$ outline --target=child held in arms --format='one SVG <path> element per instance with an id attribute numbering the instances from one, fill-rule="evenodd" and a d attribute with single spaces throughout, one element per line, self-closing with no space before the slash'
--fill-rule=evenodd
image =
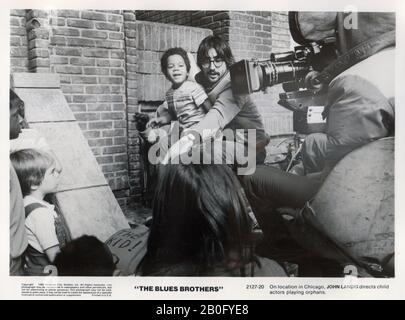
<path id="1" fill-rule="evenodd" d="M 188 80 L 189 74 L 191 67 L 190 60 L 185 50 L 178 47 L 166 50 L 161 59 L 161 70 L 172 85 L 170 89 L 166 92 L 165 101 L 158 109 L 159 116 L 150 120 L 146 127 L 153 128 L 160 127 L 173 121 L 178 120 L 181 129 L 190 129 L 202 119 L 211 107 L 211 104 L 202 86 L 195 82 Z M 153 135 L 149 135 L 149 141 L 154 140 Z"/>

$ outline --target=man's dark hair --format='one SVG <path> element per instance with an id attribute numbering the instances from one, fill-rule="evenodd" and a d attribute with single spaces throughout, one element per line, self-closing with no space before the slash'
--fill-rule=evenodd
<path id="1" fill-rule="evenodd" d="M 190 60 L 189 59 L 187 53 L 184 49 L 179 47 L 174 47 L 176 48 L 171 48 L 164 52 L 163 56 L 161 58 L 161 69 L 166 78 L 168 77 L 167 70 L 167 66 L 168 66 L 167 62 L 169 57 L 173 55 L 180 55 L 183 59 L 186 65 L 187 72 L 189 72 L 191 68 Z"/>
<path id="2" fill-rule="evenodd" d="M 208 58 L 208 52 L 212 47 L 216 50 L 218 57 L 222 58 L 225 62 L 228 68 L 235 62 L 231 49 L 227 41 L 217 35 L 210 35 L 203 39 L 199 46 L 197 53 L 197 63 L 200 69 L 202 69 L 202 62 Z"/>
<path id="3" fill-rule="evenodd" d="M 59 276 L 112 276 L 115 269 L 113 257 L 108 247 L 95 236 L 84 235 L 73 240 L 65 245 L 57 255 L 55 259 L 54 264 L 57 268 Z"/>

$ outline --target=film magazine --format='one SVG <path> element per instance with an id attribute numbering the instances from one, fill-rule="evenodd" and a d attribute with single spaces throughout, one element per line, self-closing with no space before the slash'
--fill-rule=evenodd
<path id="1" fill-rule="evenodd" d="M 88 4 L 77 1 L 44 4 L 34 9 L 26 0 L 2 3 L 2 65 L 1 196 L 0 299 L 193 300 L 404 299 L 403 217 L 404 157 L 403 111 L 394 107 L 403 104 L 405 8 L 401 1 L 316 1 L 279 3 L 212 1 L 200 6 L 178 1 L 167 3 L 151 1 Z M 191 309 L 164 304 L 155 310 L 156 315 L 248 315 L 248 305 L 201 306 Z"/>

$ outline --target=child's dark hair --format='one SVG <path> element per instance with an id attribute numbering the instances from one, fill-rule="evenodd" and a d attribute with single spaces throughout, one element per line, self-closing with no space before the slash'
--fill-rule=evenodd
<path id="1" fill-rule="evenodd" d="M 163 56 L 161 58 L 161 69 L 166 78 L 168 77 L 167 70 L 167 66 L 168 66 L 167 62 L 169 57 L 173 55 L 178 55 L 182 57 L 186 65 L 187 72 L 189 72 L 191 68 L 190 60 L 189 59 L 187 53 L 183 48 L 179 47 L 173 47 L 175 48 L 171 48 L 164 52 Z"/>
<path id="2" fill-rule="evenodd" d="M 43 180 L 46 170 L 51 167 L 55 160 L 52 156 L 45 152 L 40 151 L 33 149 L 23 149 L 10 154 L 10 159 L 19 179 L 20 184 L 23 195 L 25 196 L 30 194 L 32 190 L 32 186 L 37 186 L 41 184 Z"/>
<path id="3" fill-rule="evenodd" d="M 84 235 L 73 240 L 65 245 L 57 255 L 55 259 L 54 264 L 57 268 L 59 276 L 112 276 L 115 269 L 114 260 L 109 248 L 95 236 Z"/>

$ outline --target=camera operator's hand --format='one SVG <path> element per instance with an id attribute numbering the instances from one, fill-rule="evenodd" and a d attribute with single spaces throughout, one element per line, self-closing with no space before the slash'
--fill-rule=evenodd
<path id="1" fill-rule="evenodd" d="M 305 84 L 308 89 L 313 89 L 319 91 L 323 89 L 324 85 L 321 81 L 317 79 L 320 73 L 316 71 L 310 71 L 306 76 L 304 82 L 305 80 Z"/>

